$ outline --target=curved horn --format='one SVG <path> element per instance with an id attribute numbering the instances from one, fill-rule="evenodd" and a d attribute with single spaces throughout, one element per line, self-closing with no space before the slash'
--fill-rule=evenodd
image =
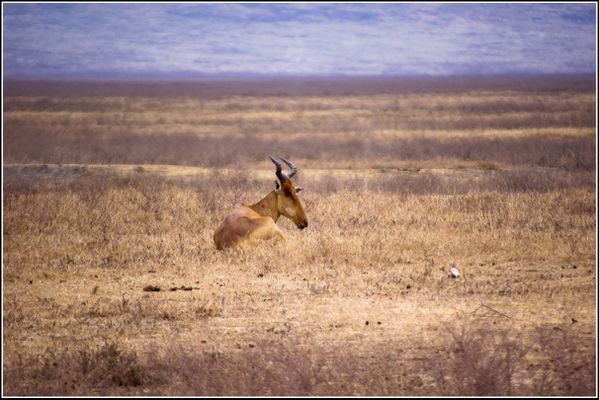
<path id="1" fill-rule="evenodd" d="M 271 156 L 269 154 L 268 156 L 275 165 L 276 167 L 276 175 L 278 179 L 282 182 L 285 182 L 288 178 L 286 174 L 282 172 L 282 167 L 280 162 Z"/>
<path id="2" fill-rule="evenodd" d="M 295 163 L 288 161 L 283 158 L 281 158 L 289 167 L 291 169 L 291 173 L 287 174 L 287 178 L 291 178 L 297 173 L 298 169 L 298 168 Z"/>

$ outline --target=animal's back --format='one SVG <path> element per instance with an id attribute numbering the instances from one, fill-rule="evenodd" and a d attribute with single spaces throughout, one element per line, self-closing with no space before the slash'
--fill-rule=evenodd
<path id="1" fill-rule="evenodd" d="M 255 229 L 258 224 L 258 221 L 263 217 L 247 206 L 238 206 L 233 210 L 217 228 L 214 234 L 214 241 L 217 249 L 222 249 L 236 244 L 243 239 L 249 236 L 251 232 Z"/>

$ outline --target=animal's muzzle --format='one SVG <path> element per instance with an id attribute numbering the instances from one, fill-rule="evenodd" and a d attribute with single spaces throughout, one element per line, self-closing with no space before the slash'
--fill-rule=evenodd
<path id="1" fill-rule="evenodd" d="M 308 225 L 308 221 L 306 220 L 297 225 L 299 229 L 303 229 L 307 227 Z"/>

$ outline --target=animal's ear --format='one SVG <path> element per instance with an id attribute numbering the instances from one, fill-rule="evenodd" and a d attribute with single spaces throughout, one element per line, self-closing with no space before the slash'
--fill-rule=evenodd
<path id="1" fill-rule="evenodd" d="M 302 187 L 298 186 L 295 187 L 297 193 L 301 192 L 303 189 Z"/>
<path id="2" fill-rule="evenodd" d="M 279 194 L 281 187 L 279 181 L 275 181 L 275 193 Z"/>

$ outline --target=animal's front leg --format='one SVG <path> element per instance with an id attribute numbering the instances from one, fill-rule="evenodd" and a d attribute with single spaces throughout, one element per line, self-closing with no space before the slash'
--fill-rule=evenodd
<path id="1" fill-rule="evenodd" d="M 273 226 L 273 234 L 272 236 L 278 241 L 286 241 L 286 238 L 282 231 L 280 230 L 276 224 L 274 225 Z"/>

